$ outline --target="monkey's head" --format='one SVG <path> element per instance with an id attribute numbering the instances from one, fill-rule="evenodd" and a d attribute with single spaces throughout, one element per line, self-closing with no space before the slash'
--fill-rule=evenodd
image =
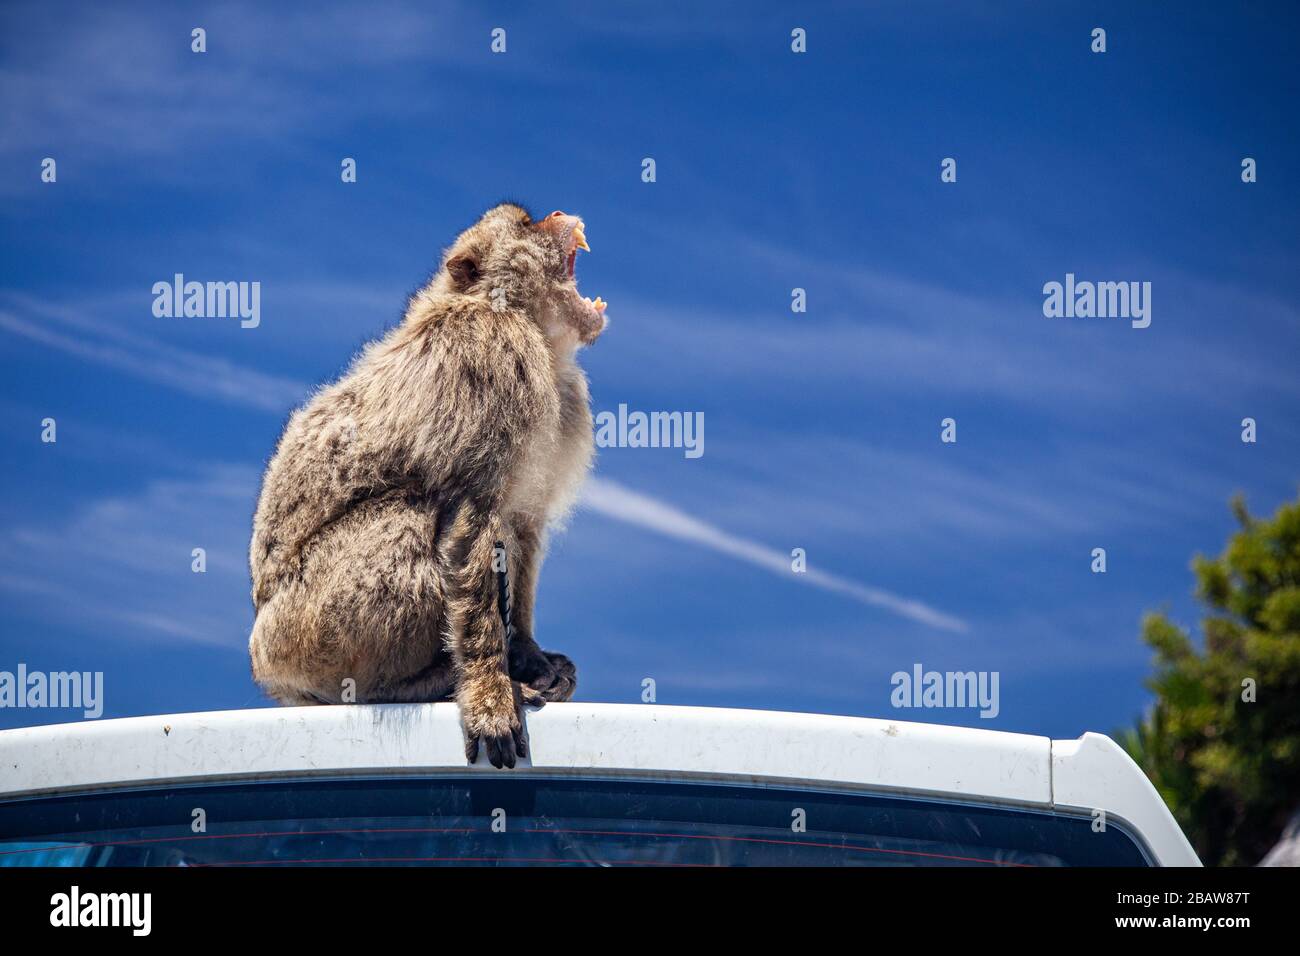
<path id="1" fill-rule="evenodd" d="M 461 234 L 446 253 L 436 282 L 451 293 L 482 297 L 493 310 L 518 309 L 526 312 L 552 338 L 575 337 L 584 344 L 591 344 L 605 328 L 605 304 L 598 296 L 594 301 L 578 294 L 574 272 L 578 249 L 589 251 L 581 218 L 556 211 L 540 220 L 534 220 L 525 208 L 512 203 L 503 203 L 489 210 L 479 221 Z"/>

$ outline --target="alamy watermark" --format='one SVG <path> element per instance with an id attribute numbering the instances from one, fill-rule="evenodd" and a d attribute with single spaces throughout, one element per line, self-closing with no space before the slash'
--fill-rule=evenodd
<path id="1" fill-rule="evenodd" d="M 50 899 L 51 909 L 49 920 L 51 926 L 72 928 L 79 927 L 118 927 L 131 929 L 133 935 L 138 937 L 151 935 L 152 894 L 148 892 L 82 892 L 79 886 L 74 884 L 67 892 L 54 894 Z"/>
<path id="2" fill-rule="evenodd" d="M 1132 328 L 1147 328 L 1151 323 L 1151 281 L 1111 282 L 1076 281 L 1074 273 L 1066 273 L 1065 282 L 1049 281 L 1043 285 L 1044 302 L 1042 307 L 1043 315 L 1050 318 L 1130 318 Z"/>
<path id="3" fill-rule="evenodd" d="M 987 719 L 995 718 L 1000 713 L 1000 673 L 983 671 L 953 672 L 925 671 L 921 663 L 914 663 L 911 672 L 897 671 L 891 677 L 892 690 L 890 698 L 892 706 L 899 708 L 980 708 L 979 717 Z"/>
<path id="4" fill-rule="evenodd" d="M 177 272 L 171 282 L 160 281 L 153 284 L 153 316 L 161 318 L 184 317 L 213 318 L 240 318 L 241 328 L 256 328 L 260 323 L 260 281 L 201 282 L 185 280 L 183 274 Z"/>
<path id="5" fill-rule="evenodd" d="M 27 708 L 82 709 L 84 718 L 95 719 L 103 714 L 103 672 L 53 672 L 29 671 L 24 663 L 18 663 L 16 672 L 0 671 L 0 708 Z"/>
<path id="6" fill-rule="evenodd" d="M 594 416 L 595 428 L 595 444 L 601 448 L 682 448 L 687 459 L 698 459 L 704 454 L 704 412 L 629 411 L 626 404 L 620 402 L 616 411 L 601 411 Z"/>

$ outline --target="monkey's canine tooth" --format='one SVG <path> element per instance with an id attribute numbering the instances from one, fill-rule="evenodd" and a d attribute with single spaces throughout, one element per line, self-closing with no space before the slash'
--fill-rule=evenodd
<path id="1" fill-rule="evenodd" d="M 586 241 L 584 231 L 584 224 L 580 222 L 573 227 L 572 236 L 576 247 L 584 250 L 590 252 L 590 248 Z"/>

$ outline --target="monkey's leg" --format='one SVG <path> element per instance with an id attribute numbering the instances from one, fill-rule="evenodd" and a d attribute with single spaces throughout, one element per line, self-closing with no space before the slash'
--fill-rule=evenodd
<path id="1" fill-rule="evenodd" d="M 456 687 L 453 662 L 443 646 L 445 619 L 443 571 L 436 551 L 437 509 L 397 491 L 360 504 L 318 538 L 306 552 L 302 575 L 286 583 L 259 611 L 250 645 L 255 679 L 281 703 L 374 703 L 447 699 Z"/>
<path id="2" fill-rule="evenodd" d="M 542 523 L 526 517 L 514 517 L 510 523 L 514 534 L 514 549 L 506 556 L 511 573 L 510 604 L 510 619 L 513 631 L 510 643 L 508 660 L 510 677 L 526 686 L 520 689 L 526 703 L 542 706 L 546 701 L 564 701 L 571 698 L 576 688 L 576 669 L 570 659 L 563 654 L 541 650 L 533 636 L 533 612 L 539 571 L 545 548 L 544 529 Z"/>
<path id="3" fill-rule="evenodd" d="M 505 627 L 498 608 L 498 579 L 494 564 L 496 542 L 505 540 L 503 523 L 498 513 L 471 502 L 464 502 L 449 530 L 450 542 L 452 597 L 449 603 L 451 614 L 451 635 L 458 673 L 457 698 L 466 735 L 466 757 L 471 764 L 476 760 L 481 740 L 486 744 L 488 759 L 496 768 L 516 766 L 516 756 L 525 757 L 527 749 L 523 733 L 522 702 L 518 688 L 507 672 Z"/>

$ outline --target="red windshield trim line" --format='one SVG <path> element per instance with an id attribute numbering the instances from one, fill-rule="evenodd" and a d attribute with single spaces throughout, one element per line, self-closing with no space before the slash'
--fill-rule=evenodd
<path id="1" fill-rule="evenodd" d="M 1003 866 L 1034 868 L 1034 864 L 1028 864 L 922 851 L 871 847 L 810 841 L 778 840 L 772 838 L 639 831 L 597 830 L 549 828 L 529 828 L 521 831 L 531 833 L 560 833 L 608 836 L 632 836 L 742 842 L 846 850 L 861 852 L 911 856 Z M 486 832 L 472 828 L 401 827 L 397 828 L 350 828 L 298 831 L 249 832 L 229 834 L 207 834 L 84 843 L 0 851 L 0 856 L 90 848 L 227 839 L 333 835 L 367 833 L 463 833 Z M 436 861 L 444 858 L 409 858 Z M 228 865 L 247 865 L 241 862 Z M 462 858 L 471 861 L 475 858 Z"/>
<path id="2" fill-rule="evenodd" d="M 846 844 L 835 844 L 810 841 L 780 840 L 756 837 L 700 835 L 641 831 L 630 834 L 624 831 L 568 830 L 547 828 L 525 831 L 542 833 L 549 832 L 600 835 L 638 835 L 690 839 L 724 840 L 810 847 L 827 848 L 891 854 L 901 854 L 969 862 L 987 863 L 992 865 L 1036 868 L 1035 864 L 1029 864 L 911 850 L 865 847 Z"/>
<path id="3" fill-rule="evenodd" d="M 173 837 L 143 838 L 113 841 L 83 842 L 67 845 L 0 851 L 0 856 L 36 852 L 133 845 L 143 844 L 256 837 L 305 836 L 330 835 L 360 833 L 462 833 L 481 832 L 473 828 L 466 827 L 450 828 L 351 828 L 341 829 L 252 832 L 225 834 L 178 835 Z"/>
<path id="4" fill-rule="evenodd" d="M 457 857 L 394 857 L 372 858 L 316 859 L 302 859 L 235 861 L 188 864 L 194 868 L 207 867 L 320 864 L 328 865 L 409 862 L 437 862 L 460 863 L 484 862 L 488 863 L 517 862 L 560 864 L 588 864 L 593 863 L 604 866 L 643 865 L 672 867 L 709 868 L 716 864 L 702 864 L 637 860 L 613 861 L 568 858 L 526 857 Z"/>

